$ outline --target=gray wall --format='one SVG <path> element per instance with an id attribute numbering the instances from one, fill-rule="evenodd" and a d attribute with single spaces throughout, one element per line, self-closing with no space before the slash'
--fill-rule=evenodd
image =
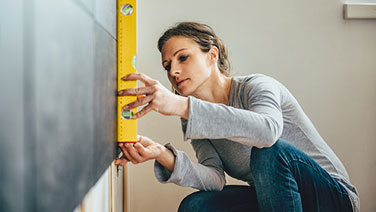
<path id="1" fill-rule="evenodd" d="M 82 0 L 53 1 L 49 0 L 4 0 L 0 4 L 0 130 L 0 211 L 71 211 L 79 204 L 86 193 L 103 173 L 116 155 L 116 22 L 116 0 L 107 1 L 103 0 L 90 1 Z"/>
<path id="2" fill-rule="evenodd" d="M 233 1 L 217 0 L 192 0 L 188 1 L 168 0 L 140 0 L 138 7 L 139 14 L 138 25 L 138 51 L 137 66 L 139 71 L 161 81 L 166 87 L 170 86 L 161 65 L 160 55 L 156 47 L 157 40 L 166 28 L 178 21 L 199 21 L 211 25 L 228 46 L 233 66 L 233 75 L 244 75 L 254 73 L 262 73 L 275 77 L 287 86 L 296 97 L 320 133 L 345 165 L 352 181 L 360 192 L 361 212 L 376 212 L 376 141 L 376 20 L 344 20 L 342 16 L 343 0 L 316 0 L 312 1 L 290 0 L 285 1 L 273 0 L 264 1 L 242 0 Z M 155 178 L 153 171 L 153 161 L 139 165 L 130 165 L 131 212 L 175 211 L 183 197 L 194 190 L 170 184 L 159 184 Z M 189 142 L 183 142 L 179 119 L 175 117 L 165 117 L 154 112 L 139 120 L 139 133 L 150 137 L 161 143 L 171 142 L 179 149 L 185 151 L 195 160 L 195 156 Z M 229 184 L 240 183 L 230 180 Z"/>

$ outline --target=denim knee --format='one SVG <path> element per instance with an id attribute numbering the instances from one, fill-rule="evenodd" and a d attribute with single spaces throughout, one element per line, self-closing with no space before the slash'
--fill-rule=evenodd
<path id="1" fill-rule="evenodd" d="M 199 212 L 203 205 L 206 198 L 204 197 L 205 193 L 200 191 L 197 191 L 185 197 L 180 204 L 178 210 L 178 212 Z"/>
<path id="2" fill-rule="evenodd" d="M 289 145 L 288 142 L 281 139 L 280 139 L 272 146 L 267 148 L 263 148 L 259 149 L 260 148 L 253 147 L 251 151 L 251 159 L 250 164 L 252 172 L 252 175 L 257 178 L 257 176 L 262 177 L 264 176 L 262 175 L 268 175 L 272 173 L 270 172 L 277 171 L 279 170 L 275 168 L 277 167 L 284 164 L 285 162 L 283 158 L 284 157 L 283 155 Z"/>
<path id="3" fill-rule="evenodd" d="M 281 148 L 281 143 L 279 139 L 275 144 L 270 147 L 265 148 L 261 148 L 253 147 L 251 151 L 251 165 L 253 165 L 259 163 L 276 159 L 279 151 Z"/>

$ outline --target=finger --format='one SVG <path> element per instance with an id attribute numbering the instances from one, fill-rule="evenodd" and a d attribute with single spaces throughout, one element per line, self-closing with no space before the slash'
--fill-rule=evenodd
<path id="1" fill-rule="evenodd" d="M 145 147 L 149 146 L 152 142 L 151 142 L 149 138 L 145 137 L 146 136 L 137 135 L 137 139 L 139 143 L 143 145 Z"/>
<path id="2" fill-rule="evenodd" d="M 151 104 L 150 104 L 146 106 L 141 110 L 132 116 L 132 119 L 137 119 L 142 117 L 151 111 L 155 109 L 152 108 L 155 107 Z"/>
<path id="3" fill-rule="evenodd" d="M 115 159 L 114 164 L 116 165 L 120 165 L 120 161 L 122 160 L 119 159 Z"/>
<path id="4" fill-rule="evenodd" d="M 144 161 L 142 157 L 133 146 L 133 145 L 128 144 L 124 145 L 126 146 L 131 157 L 138 163 L 139 163 Z"/>
<path id="5" fill-rule="evenodd" d="M 146 97 L 147 96 L 141 95 L 137 95 L 137 99 L 141 99 Z"/>
<path id="6" fill-rule="evenodd" d="M 125 110 L 129 110 L 149 103 L 153 100 L 154 96 L 147 96 L 143 98 L 139 98 L 135 101 L 129 104 L 124 106 L 123 109 Z"/>
<path id="7" fill-rule="evenodd" d="M 128 81 L 133 80 L 139 80 L 143 83 L 148 86 L 148 85 L 152 85 L 157 83 L 157 81 L 142 73 L 132 73 L 122 78 L 122 80 Z"/>
<path id="8" fill-rule="evenodd" d="M 121 150 L 121 152 L 118 157 L 117 159 L 122 159 L 123 158 L 127 160 L 128 161 L 129 161 L 126 157 L 124 153 L 125 150 L 124 149 L 123 150 L 124 146 L 123 147 L 124 143 L 119 143 L 118 145 Z"/>
<path id="9" fill-rule="evenodd" d="M 134 147 L 143 158 L 145 158 L 146 154 L 146 150 L 142 144 L 140 143 L 136 143 L 134 146 Z"/>
<path id="10" fill-rule="evenodd" d="M 121 149 L 123 149 L 123 153 L 128 160 L 134 164 L 138 163 L 137 162 L 130 154 L 128 149 L 127 146 L 128 145 L 130 144 L 124 144 L 123 148 Z"/>
<path id="11" fill-rule="evenodd" d="M 143 95 L 147 95 L 151 94 L 155 92 L 155 88 L 151 86 L 146 86 L 148 87 L 131 88 L 122 90 L 121 89 L 118 93 L 119 96 L 132 96 Z"/>
<path id="12" fill-rule="evenodd" d="M 119 159 L 115 159 L 114 164 L 117 165 L 121 165 L 122 162 L 120 158 Z"/>
<path id="13" fill-rule="evenodd" d="M 127 159 L 123 158 L 118 158 L 120 159 L 116 159 L 114 163 L 116 164 L 114 165 L 119 165 L 123 166 L 129 161 Z"/>
<path id="14" fill-rule="evenodd" d="M 118 145 L 121 149 L 124 155 L 125 150 L 126 151 L 127 151 L 125 147 L 123 142 L 119 143 Z"/>

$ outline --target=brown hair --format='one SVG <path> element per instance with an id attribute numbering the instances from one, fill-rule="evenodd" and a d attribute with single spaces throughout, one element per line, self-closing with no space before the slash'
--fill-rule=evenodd
<path id="1" fill-rule="evenodd" d="M 202 24 L 194 22 L 181 22 L 170 28 L 159 38 L 158 43 L 158 48 L 161 53 L 163 45 L 172 37 L 177 36 L 183 36 L 191 39 L 197 43 L 202 51 L 206 53 L 214 46 L 218 47 L 219 52 L 218 67 L 221 73 L 226 76 L 230 76 L 230 62 L 228 56 L 227 49 L 224 44 L 222 40 L 218 37 L 216 35 L 212 28 L 206 24 Z"/>

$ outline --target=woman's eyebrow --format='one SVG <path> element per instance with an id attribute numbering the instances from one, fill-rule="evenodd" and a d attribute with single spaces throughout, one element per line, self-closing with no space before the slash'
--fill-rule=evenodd
<path id="1" fill-rule="evenodd" d="M 187 48 L 183 48 L 178 50 L 172 55 L 174 56 L 179 52 L 185 50 L 187 50 Z M 162 67 L 164 63 L 167 62 L 168 62 L 168 60 L 164 60 L 162 63 Z"/>

